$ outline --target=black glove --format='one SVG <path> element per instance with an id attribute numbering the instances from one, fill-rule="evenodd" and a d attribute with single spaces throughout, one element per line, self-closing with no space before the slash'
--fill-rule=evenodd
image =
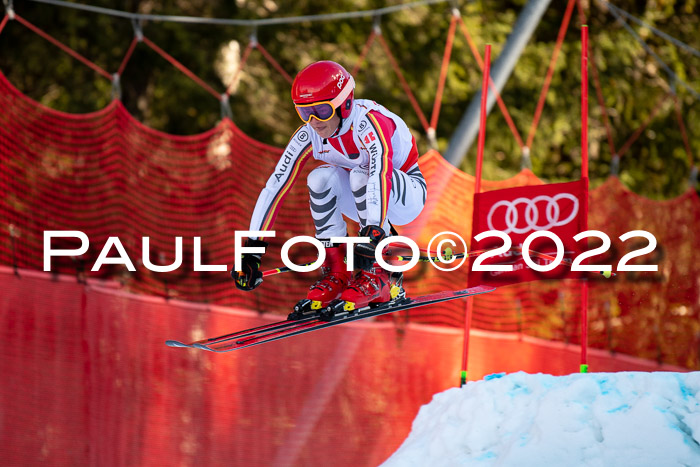
<path id="1" fill-rule="evenodd" d="M 356 267 L 365 270 L 370 270 L 376 261 L 375 256 L 376 247 L 380 241 L 384 239 L 386 235 L 382 228 L 370 225 L 363 228 L 360 232 L 359 237 L 370 237 L 370 243 L 366 243 L 356 244 L 354 250 L 355 263 Z"/>
<path id="2" fill-rule="evenodd" d="M 261 263 L 262 253 L 244 253 L 242 256 L 241 267 L 241 271 L 231 270 L 231 276 L 235 279 L 236 287 L 245 291 L 251 291 L 260 285 L 263 281 L 262 274 L 259 270 Z M 248 239 L 246 243 L 246 247 L 267 247 L 268 243 L 261 240 Z"/>

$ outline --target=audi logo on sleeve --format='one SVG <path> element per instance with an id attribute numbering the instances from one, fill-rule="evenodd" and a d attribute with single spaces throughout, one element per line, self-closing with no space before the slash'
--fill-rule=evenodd
<path id="1" fill-rule="evenodd" d="M 514 233 L 523 234 L 539 230 L 550 230 L 555 227 L 562 227 L 575 220 L 579 212 L 579 199 L 571 193 L 558 193 L 553 196 L 541 195 L 530 198 L 526 197 L 519 197 L 513 200 L 502 200 L 495 203 L 490 208 L 486 217 L 487 226 L 489 230 L 499 230 L 506 234 Z"/>

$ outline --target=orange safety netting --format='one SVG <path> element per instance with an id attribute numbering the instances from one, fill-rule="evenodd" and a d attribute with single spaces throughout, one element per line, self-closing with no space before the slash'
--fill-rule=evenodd
<path id="1" fill-rule="evenodd" d="M 76 260 L 55 257 L 51 270 L 62 272 L 85 270 L 89 277 L 107 277 L 119 275 L 130 290 L 191 300 L 266 309 L 280 309 L 289 306 L 311 279 L 291 276 L 269 282 L 279 295 L 237 293 L 227 273 L 194 272 L 193 259 L 194 237 L 201 237 L 203 264 L 231 265 L 233 260 L 234 230 L 246 230 L 255 200 L 278 159 L 280 150 L 247 138 L 230 120 L 224 120 L 212 130 L 196 136 L 172 136 L 149 129 L 135 120 L 117 100 L 99 112 L 83 115 L 69 115 L 47 109 L 25 97 L 0 76 L 0 148 L 3 168 L 0 183 L 3 194 L 0 260 L 3 264 L 43 270 L 43 231 L 48 230 L 80 230 L 90 239 L 90 250 Z M 265 265 L 278 266 L 280 246 L 285 239 L 301 233 L 314 234 L 310 216 L 298 215 L 298 209 L 308 210 L 308 196 L 303 183 L 299 183 L 289 196 L 276 224 L 278 239 L 272 241 L 272 253 Z M 126 275 L 124 266 L 106 265 L 97 272 L 89 272 L 110 236 L 118 237 L 136 268 L 136 273 Z M 156 264 L 171 264 L 175 258 L 175 239 L 183 236 L 183 265 L 171 273 L 153 273 L 139 263 L 142 256 L 142 237 L 150 237 L 150 260 Z M 56 239 L 54 248 L 77 248 L 79 242 Z"/>
<path id="2" fill-rule="evenodd" d="M 101 111 L 83 115 L 70 115 L 49 109 L 24 96 L 0 74 L 0 222 L 0 264 L 38 270 L 43 269 L 43 231 L 48 230 L 80 230 L 90 238 L 90 251 L 78 258 L 54 258 L 52 270 L 84 277 L 117 277 L 128 290 L 180 299 L 286 313 L 316 277 L 315 273 L 278 275 L 268 278 L 261 288 L 249 294 L 236 290 L 226 272 L 193 272 L 193 237 L 202 237 L 202 264 L 231 265 L 233 261 L 233 231 L 247 229 L 254 202 L 282 151 L 249 139 L 227 118 L 207 133 L 191 136 L 174 136 L 155 131 L 137 123 L 117 100 Z M 661 265 L 659 274 L 622 274 L 605 282 L 593 276 L 590 301 L 591 345 L 692 367 L 698 366 L 697 242 L 694 232 L 700 213 L 697 196 L 693 192 L 668 202 L 653 202 L 632 194 L 613 179 L 590 193 L 590 227 L 609 234 L 617 251 L 613 264 L 630 248 L 616 239 L 622 233 L 636 229 L 649 230 L 660 240 L 656 252 L 639 259 Z M 579 284 L 571 281 L 530 283 L 504 288 L 475 300 L 473 323 L 477 329 L 518 332 L 566 342 L 578 342 Z M 415 222 L 398 230 L 424 246 L 435 233 L 450 230 L 469 240 L 474 178 L 455 169 L 434 151 L 419 159 L 429 190 L 426 210 Z M 279 252 L 284 241 L 296 235 L 314 235 L 303 178 L 289 195 L 274 226 L 277 233 L 262 267 L 271 268 L 280 265 Z M 467 266 L 448 274 L 423 263 L 407 274 L 406 289 L 413 295 L 466 286 Z M 438 307 L 425 307 L 393 319 L 409 317 L 414 322 L 462 327 L 465 302 L 457 301 Z M 109 236 L 119 237 L 136 269 L 132 274 L 120 265 L 103 265 L 99 273 L 90 271 Z M 141 264 L 142 237 L 150 237 L 150 260 L 158 265 L 173 263 L 176 236 L 184 237 L 183 266 L 171 273 L 152 273 Z M 543 183 L 526 169 L 510 180 L 483 183 L 484 190 Z M 312 248 L 291 251 L 299 263 L 313 258 Z M 75 248 L 78 241 L 54 239 L 54 247 Z M 307 164 L 305 174 L 315 165 Z"/>

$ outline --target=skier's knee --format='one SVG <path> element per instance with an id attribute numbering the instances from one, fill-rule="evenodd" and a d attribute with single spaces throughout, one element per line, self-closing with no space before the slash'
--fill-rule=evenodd
<path id="1" fill-rule="evenodd" d="M 307 185 L 310 191 L 317 193 L 321 193 L 333 186 L 338 184 L 336 171 L 335 167 L 323 166 L 315 169 L 310 172 L 307 178 Z"/>

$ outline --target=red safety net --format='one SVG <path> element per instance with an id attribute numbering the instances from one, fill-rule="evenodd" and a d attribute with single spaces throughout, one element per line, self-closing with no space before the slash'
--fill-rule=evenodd
<path id="1" fill-rule="evenodd" d="M 609 280 L 593 272 L 589 277 L 589 346 L 667 362 L 695 369 L 699 367 L 700 329 L 700 288 L 697 283 L 700 272 L 700 238 L 693 234 L 700 220 L 700 200 L 693 188 L 673 200 L 653 201 L 630 192 L 616 177 L 611 177 L 601 186 L 590 191 L 588 228 L 606 233 L 612 241 L 612 248 L 604 254 L 593 258 L 590 263 L 611 264 L 615 271 L 622 256 L 646 246 L 648 241 L 638 237 L 622 242 L 619 236 L 634 230 L 645 230 L 654 235 L 658 243 L 653 252 L 630 260 L 628 264 L 658 264 L 658 272 L 622 272 Z M 580 343 L 580 283 L 574 280 L 533 282 L 501 287 L 494 292 L 474 298 L 473 328 L 485 330 L 522 333 L 547 339 L 575 343 Z M 428 204 L 420 218 L 401 232 L 419 240 L 425 246 L 434 233 L 450 230 L 471 239 L 472 202 L 475 182 L 474 177 L 458 171 L 436 153 L 429 153 L 420 160 L 429 186 Z M 411 273 L 424 275 L 411 284 L 413 292 L 427 292 L 436 288 L 444 290 L 466 282 L 466 268 L 451 272 L 439 272 L 428 265 Z M 463 326 L 464 302 L 452 302 L 438 307 L 416 310 L 410 315 L 413 320 L 456 327 Z M 483 181 L 482 191 L 541 183 L 529 170 L 523 170 L 516 177 L 500 182 Z"/>
<path id="2" fill-rule="evenodd" d="M 234 249 L 233 231 L 246 229 L 255 200 L 282 151 L 247 138 L 228 118 L 207 133 L 191 136 L 174 136 L 152 130 L 135 121 L 117 100 L 98 113 L 71 115 L 51 110 L 24 96 L 0 74 L 0 154 L 2 158 L 0 214 L 4 228 L 0 229 L 0 264 L 42 271 L 44 230 L 79 230 L 91 240 L 88 252 L 77 258 L 57 257 L 52 260 L 52 271 L 94 278 L 117 278 L 128 291 L 285 314 L 316 277 L 314 273 L 272 276 L 255 292 L 243 293 L 234 288 L 226 272 L 194 272 L 194 237 L 201 237 L 203 264 L 232 265 Z M 624 274 L 600 284 L 594 276 L 591 291 L 591 345 L 654 358 L 694 368 L 698 365 L 697 350 L 698 316 L 695 256 L 696 236 L 682 234 L 698 220 L 697 196 L 691 192 L 675 201 L 653 202 L 629 193 L 614 178 L 591 193 L 589 227 L 607 233 L 619 247 L 618 235 L 638 228 L 652 232 L 660 242 L 654 256 L 641 258 L 660 264 L 659 274 Z M 499 288 L 497 292 L 475 299 L 473 323 L 477 329 L 514 332 L 578 343 L 579 290 L 574 281 L 556 281 Z M 433 150 L 419 160 L 429 188 L 426 210 L 415 222 L 398 230 L 424 246 L 437 232 L 452 231 L 470 239 L 474 178 L 452 167 Z M 308 164 L 302 177 L 288 197 L 275 225 L 277 235 L 264 262 L 264 268 L 280 266 L 279 251 L 284 241 L 299 234 L 314 235 L 303 178 L 315 164 Z M 424 262 L 407 274 L 406 289 L 414 295 L 466 286 L 468 266 L 453 272 L 441 272 Z M 415 322 L 463 327 L 464 303 L 458 300 L 440 307 L 419 308 L 403 316 Z M 97 273 L 90 271 L 109 237 L 118 237 L 137 270 L 129 273 L 123 265 L 104 264 Z M 183 266 L 170 273 L 151 272 L 141 262 L 143 237 L 150 237 L 150 260 L 156 264 L 171 264 L 175 258 L 175 240 L 183 236 Z M 497 182 L 483 181 L 484 191 L 543 183 L 526 169 L 511 179 Z M 298 263 L 313 258 L 312 247 L 291 250 Z M 54 248 L 76 248 L 78 239 L 53 239 Z M 619 212 L 638 212 L 640 217 L 619 216 Z M 673 345 L 680 340 L 688 346 Z M 113 247 L 109 256 L 118 256 Z"/>
<path id="3" fill-rule="evenodd" d="M 306 465 L 375 466 L 385 460 L 407 436 L 420 405 L 429 402 L 434 393 L 456 386 L 463 337 L 460 329 L 417 325 L 397 326 L 393 323 L 353 323 L 228 354 L 218 354 L 165 347 L 164 340 L 174 337 L 195 339 L 262 324 L 279 317 L 237 309 L 134 295 L 118 290 L 119 285 L 92 281 L 85 285 L 76 282 L 74 277 L 20 270 L 17 277 L 9 267 L 0 267 L 0 373 L 6 376 L 0 389 L 0 410 L 3 422 L 0 438 L 4 465 L 89 465 Z M 491 372 L 520 371 L 568 374 L 577 364 L 577 347 L 510 334 L 474 331 L 471 339 L 472 357 L 470 373 L 478 379 Z M 592 350 L 590 364 L 600 371 L 651 371 L 680 369 Z"/>
<path id="4" fill-rule="evenodd" d="M 233 261 L 234 230 L 246 230 L 255 200 L 278 160 L 281 150 L 249 139 L 227 118 L 209 132 L 193 136 L 172 136 L 149 129 L 135 120 L 117 100 L 99 112 L 83 115 L 69 115 L 48 109 L 27 98 L 0 76 L 0 143 L 3 168 L 0 183 L 4 197 L 0 210 L 4 226 L 0 235 L 0 263 L 24 268 L 43 269 L 43 232 L 47 230 L 80 230 L 91 240 L 88 252 L 78 258 L 53 258 L 52 271 L 65 272 L 83 270 L 90 277 L 119 277 L 130 290 L 191 300 L 272 310 L 288 308 L 307 286 L 312 276 L 287 275 L 283 280 L 271 279 L 270 284 L 277 293 L 237 294 L 227 273 L 194 272 L 193 237 L 201 237 L 203 264 L 231 265 Z M 289 195 L 275 225 L 279 237 L 271 241 L 271 254 L 265 265 L 278 266 L 281 243 L 292 235 L 314 233 L 310 216 L 299 215 L 299 209 L 308 210 L 308 198 L 303 181 Z M 97 272 L 90 271 L 109 237 L 118 237 L 137 270 L 132 275 L 121 265 L 105 265 Z M 156 264 L 172 264 L 175 258 L 175 239 L 184 236 L 183 265 L 171 273 L 153 273 L 141 264 L 143 237 L 150 237 L 150 260 Z M 78 248 L 79 241 L 55 239 L 53 248 Z M 301 179 L 314 166 L 309 163 Z"/>

